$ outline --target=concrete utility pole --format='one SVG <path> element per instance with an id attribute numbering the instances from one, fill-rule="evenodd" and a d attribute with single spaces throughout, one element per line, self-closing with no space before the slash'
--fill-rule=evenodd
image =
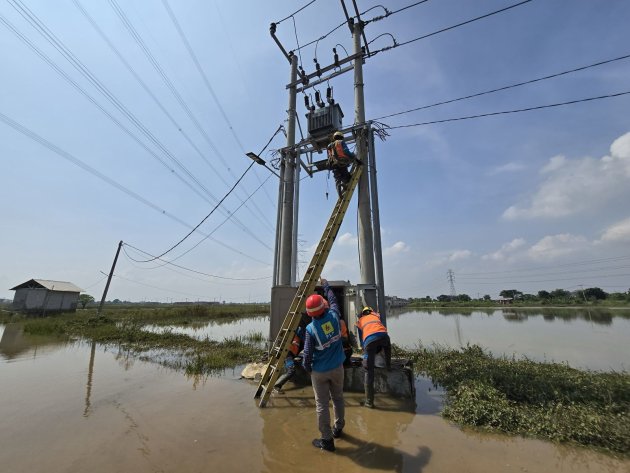
<path id="1" fill-rule="evenodd" d="M 382 323 L 387 326 L 386 317 L 386 311 L 387 307 L 385 298 L 384 281 L 384 277 L 380 223 L 380 217 L 378 199 L 378 194 L 376 170 L 376 158 L 374 134 L 373 128 L 369 130 L 369 159 L 368 163 L 369 169 L 369 177 L 372 206 L 372 226 L 374 246 L 374 258 L 375 262 L 378 305 Z"/>
<path id="2" fill-rule="evenodd" d="M 102 297 L 97 313 L 97 316 L 100 316 L 102 311 L 103 306 L 107 295 L 111 280 L 113 276 L 118 257 L 123 243 L 122 239 L 118 245 L 118 247 L 115 256 L 108 278 Z"/>
<path id="3" fill-rule="evenodd" d="M 374 261 L 374 248 L 372 231 L 371 210 L 368 173 L 364 172 L 361 176 L 358 185 L 358 239 L 361 281 L 362 284 L 375 285 L 376 281 Z M 355 124 L 365 124 L 365 114 L 363 72 L 362 68 L 363 62 L 361 44 L 361 37 L 364 24 L 360 21 L 356 21 L 353 28 L 354 53 L 361 55 L 354 60 L 355 120 Z M 367 139 L 367 131 L 365 127 L 357 130 L 356 149 L 356 157 L 368 166 Z M 367 290 L 364 295 L 366 305 L 377 307 L 376 290 Z"/>
<path id="4" fill-rule="evenodd" d="M 280 192 L 282 199 L 279 203 L 281 207 L 280 225 L 277 229 L 278 241 L 278 256 L 277 271 L 278 275 L 276 285 L 285 286 L 291 286 L 295 278 L 294 257 L 294 227 L 298 221 L 294 221 L 295 211 L 294 205 L 296 166 L 296 155 L 291 149 L 295 144 L 296 102 L 297 91 L 296 86 L 298 60 L 297 56 L 291 55 L 291 71 L 290 84 L 294 84 L 289 88 L 289 95 L 287 133 L 287 147 L 290 151 L 282 157 L 281 169 Z"/>

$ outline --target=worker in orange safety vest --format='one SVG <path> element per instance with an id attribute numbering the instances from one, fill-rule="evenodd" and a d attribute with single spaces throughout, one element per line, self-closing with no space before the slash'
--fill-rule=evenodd
<path id="1" fill-rule="evenodd" d="M 355 159 L 354 153 L 350 152 L 344 140 L 344 134 L 337 130 L 333 135 L 332 142 L 327 146 L 328 168 L 332 171 L 335 181 L 336 187 L 339 197 L 342 197 L 351 178 L 348 168 Z"/>
<path id="2" fill-rule="evenodd" d="M 387 332 L 387 328 L 382 324 L 380 315 L 370 307 L 364 307 L 362 311 L 358 316 L 357 326 L 364 354 L 363 355 L 365 401 L 364 406 L 370 408 L 374 408 L 374 377 L 375 357 L 380 351 L 384 351 L 387 369 L 391 369 L 391 345 L 389 336 Z"/>

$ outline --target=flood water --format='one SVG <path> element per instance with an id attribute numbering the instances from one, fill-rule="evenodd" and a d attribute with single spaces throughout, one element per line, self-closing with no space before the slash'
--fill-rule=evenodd
<path id="1" fill-rule="evenodd" d="M 241 367 L 226 371 L 221 377 L 192 378 L 154 363 L 136 360 L 117 350 L 83 342 L 63 343 L 50 339 L 25 336 L 17 326 L 0 327 L 0 472 L 48 472 L 277 472 L 287 469 L 293 472 L 332 471 L 465 472 L 630 472 L 630 463 L 590 451 L 522 438 L 476 433 L 458 428 L 439 417 L 440 394 L 429 390 L 430 384 L 419 378 L 415 403 L 377 396 L 375 411 L 360 407 L 361 394 L 346 393 L 346 436 L 336 442 L 337 453 L 319 452 L 309 444 L 317 434 L 312 388 L 290 388 L 281 395 L 274 395 L 267 408 L 259 410 L 253 396 L 257 384 L 240 379 Z M 453 318 L 435 313 L 435 333 L 444 333 L 442 344 L 459 338 L 449 333 L 448 322 L 454 325 Z M 390 317 L 389 326 L 395 340 L 396 324 L 413 324 L 417 313 Z M 470 338 L 474 332 L 465 322 L 477 316 L 460 316 L 460 335 Z M 614 330 L 626 330 L 624 323 L 613 317 Z M 517 327 L 537 320 L 533 315 Z M 237 323 L 234 330 L 251 331 Z"/>

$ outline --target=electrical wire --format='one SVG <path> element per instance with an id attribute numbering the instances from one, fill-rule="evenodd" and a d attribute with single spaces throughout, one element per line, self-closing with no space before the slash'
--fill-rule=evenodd
<path id="1" fill-rule="evenodd" d="M 77 0 L 73 0 L 73 4 L 86 19 L 93 28 L 132 75 L 172 124 L 182 135 L 204 162 L 225 185 L 229 187 L 229 183 L 205 155 L 184 130 L 183 126 L 177 122 L 173 116 L 164 106 L 161 102 L 142 79 L 130 63 L 124 58 L 122 54 L 98 25 L 92 16 L 90 16 L 81 3 Z M 262 213 L 258 208 L 256 213 L 247 207 L 250 213 L 262 223 L 270 228 L 270 224 L 261 217 Z"/>
<path id="2" fill-rule="evenodd" d="M 561 267 L 566 267 L 581 266 L 593 264 L 597 264 L 611 262 L 618 262 L 618 261 L 630 259 L 630 255 L 625 255 L 623 256 L 594 259 L 561 264 L 550 265 L 531 268 L 519 268 L 511 270 L 464 273 L 458 273 L 459 276 L 470 276 L 494 274 L 505 274 L 517 272 L 527 272 L 538 271 L 548 269 L 555 269 Z"/>
<path id="3" fill-rule="evenodd" d="M 247 168 L 231 188 L 205 217 L 186 235 L 168 249 L 159 255 L 147 260 L 141 261 L 136 260 L 137 262 L 146 263 L 159 259 L 162 260 L 162 257 L 169 253 L 176 248 L 193 234 L 216 210 L 238 185 L 255 163 L 253 160 Z M 192 248 L 187 251 L 186 253 L 197 247 L 200 243 L 208 238 L 219 228 L 231 218 L 234 217 L 235 212 L 239 210 L 246 202 L 249 198 L 243 202 L 235 211 L 230 213 L 226 219 L 215 229 Z M 284 128 L 280 125 L 265 145 L 258 155 L 262 154 L 273 140 L 278 133 Z M 256 189 L 257 190 L 263 186 L 264 182 Z M 182 253 L 178 258 L 184 255 Z"/>
<path id="4" fill-rule="evenodd" d="M 277 26 L 278 25 L 288 19 L 293 17 L 298 13 L 305 9 L 312 4 L 317 0 L 312 0 L 294 12 L 282 19 L 278 21 L 274 22 Z"/>
<path id="5" fill-rule="evenodd" d="M 543 109 L 557 107 L 574 104 L 621 96 L 630 94 L 630 91 L 627 91 L 618 93 L 580 99 L 564 102 L 531 107 L 520 109 L 480 114 L 462 117 L 429 121 L 420 123 L 392 126 L 387 126 L 387 129 L 407 128 L 411 127 L 442 123 L 472 119 L 500 115 L 516 113 Z"/>
<path id="6" fill-rule="evenodd" d="M 125 246 L 133 249 L 141 253 L 154 258 L 155 259 L 159 259 L 169 265 L 194 273 L 214 278 L 227 280 L 244 281 L 253 281 L 269 279 L 272 277 L 268 276 L 256 278 L 236 278 L 216 275 L 193 269 L 161 259 L 158 257 L 127 243 L 123 243 L 123 250 L 126 254 L 132 261 L 139 262 L 143 262 L 142 260 L 138 260 L 132 257 L 128 254 L 124 248 Z"/>
<path id="7" fill-rule="evenodd" d="M 23 4 L 21 0 L 9 0 L 14 8 L 41 33 L 47 41 L 56 49 L 85 77 L 120 111 L 155 145 L 159 149 L 168 157 L 216 203 L 217 198 L 201 183 L 197 177 L 193 174 L 164 146 L 132 112 L 119 101 L 103 83 L 99 81 L 96 77 L 79 58 L 78 58 L 56 37 L 36 15 Z M 272 250 L 261 239 L 238 219 L 234 219 L 235 224 L 266 248 Z M 229 213 L 229 211 L 221 209 L 223 213 Z M 211 201 L 204 197 L 205 200 L 210 203 Z"/>
<path id="8" fill-rule="evenodd" d="M 474 18 L 433 32 L 401 43 L 396 43 L 392 46 L 387 47 L 371 52 L 370 57 L 382 52 L 406 45 L 438 34 L 447 31 L 460 27 L 479 20 L 484 19 L 497 14 L 525 4 L 530 2 L 533 0 L 525 0 L 495 11 Z"/>
<path id="9" fill-rule="evenodd" d="M 111 186 L 116 188 L 134 199 L 182 225 L 191 228 L 192 226 L 176 216 L 168 212 L 152 202 L 133 191 L 115 181 L 74 156 L 58 147 L 29 129 L 23 126 L 0 112 L 0 120 L 17 131 L 21 133 L 32 140 L 37 142 L 51 151 L 74 164 L 85 171 L 104 181 Z M 268 263 L 260 260 L 228 245 L 215 238 L 211 238 L 214 242 L 229 250 L 239 254 L 264 265 L 268 265 Z"/>
<path id="10" fill-rule="evenodd" d="M 188 117 L 223 164 L 233 178 L 237 178 L 234 172 L 222 154 L 192 111 L 188 106 L 175 86 L 153 54 L 131 22 L 125 12 L 115 0 L 109 0 L 110 5 L 131 36 L 138 45 L 145 56 L 159 75 Z M 174 14 L 171 19 L 174 23 L 184 42 L 189 48 L 190 46 Z M 213 97 L 220 110 L 224 109 L 221 105 L 213 91 Z M 243 153 L 246 153 L 241 143 L 234 132 L 234 135 Z M 224 117 L 227 121 L 229 127 L 231 124 L 223 110 Z M 265 191 L 270 203 L 273 205 L 271 198 Z M 188 52 L 194 56 L 194 53 L 191 47 Z M 254 172 L 259 179 L 258 175 Z"/>
<path id="11" fill-rule="evenodd" d="M 160 255 L 148 260 L 140 262 L 150 262 L 160 258 L 168 253 L 177 247 L 187 239 L 210 217 L 223 202 L 232 192 L 245 176 L 255 163 L 253 160 L 246 169 L 241 176 L 232 187 L 207 215 L 187 234 L 182 238 L 178 242 L 162 253 Z"/>
<path id="12" fill-rule="evenodd" d="M 380 120 L 409 113 L 451 103 L 485 95 L 525 85 L 530 84 L 557 77 L 603 65 L 630 58 L 630 54 L 629 54 L 579 67 L 561 72 L 548 75 L 533 79 L 528 80 L 473 94 L 427 105 L 375 118 L 375 120 Z"/>

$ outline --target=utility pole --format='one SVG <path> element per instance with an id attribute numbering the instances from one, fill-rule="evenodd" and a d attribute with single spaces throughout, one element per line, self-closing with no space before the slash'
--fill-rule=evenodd
<path id="1" fill-rule="evenodd" d="M 297 223 L 294 219 L 295 211 L 294 206 L 296 157 L 293 148 L 295 143 L 296 101 L 297 90 L 295 84 L 289 89 L 288 119 L 287 130 L 287 151 L 282 157 L 281 169 L 280 192 L 282 199 L 279 203 L 281 207 L 280 226 L 277 230 L 279 237 L 277 270 L 278 274 L 277 285 L 289 287 L 292 283 L 295 270 L 292 266 L 294 259 L 293 255 L 294 227 Z M 290 84 L 294 84 L 297 78 L 298 57 L 292 53 L 291 57 L 291 67 Z"/>
<path id="2" fill-rule="evenodd" d="M 364 172 L 361 176 L 358 185 L 358 238 L 361 284 L 376 285 L 376 280 L 374 262 L 374 247 L 372 231 L 371 210 L 369 186 L 369 174 Z M 360 20 L 353 23 L 353 34 L 354 52 L 357 56 L 354 61 L 355 125 L 365 124 L 365 109 L 363 84 L 363 63 L 361 41 L 363 29 L 363 24 Z M 356 130 L 356 157 L 363 162 L 363 165 L 368 165 L 367 146 L 367 131 L 364 126 Z M 377 306 L 376 290 L 366 290 L 364 294 L 366 304 L 370 306 Z M 379 306 L 379 310 L 384 309 Z"/>
<path id="3" fill-rule="evenodd" d="M 107 294 L 110 284 L 111 280 L 113 276 L 118 257 L 123 243 L 122 239 L 118 245 L 118 247 L 115 256 L 108 278 L 102 297 L 97 313 L 97 316 L 100 317 L 102 312 L 102 310 Z"/>
<path id="4" fill-rule="evenodd" d="M 372 224 L 376 278 L 378 301 L 378 306 L 382 323 L 387 326 L 385 290 L 384 289 L 384 277 L 380 223 L 380 216 L 378 198 L 378 194 L 376 170 L 376 158 L 374 134 L 373 128 L 369 130 L 369 151 L 368 162 L 369 178 L 372 207 Z"/>

